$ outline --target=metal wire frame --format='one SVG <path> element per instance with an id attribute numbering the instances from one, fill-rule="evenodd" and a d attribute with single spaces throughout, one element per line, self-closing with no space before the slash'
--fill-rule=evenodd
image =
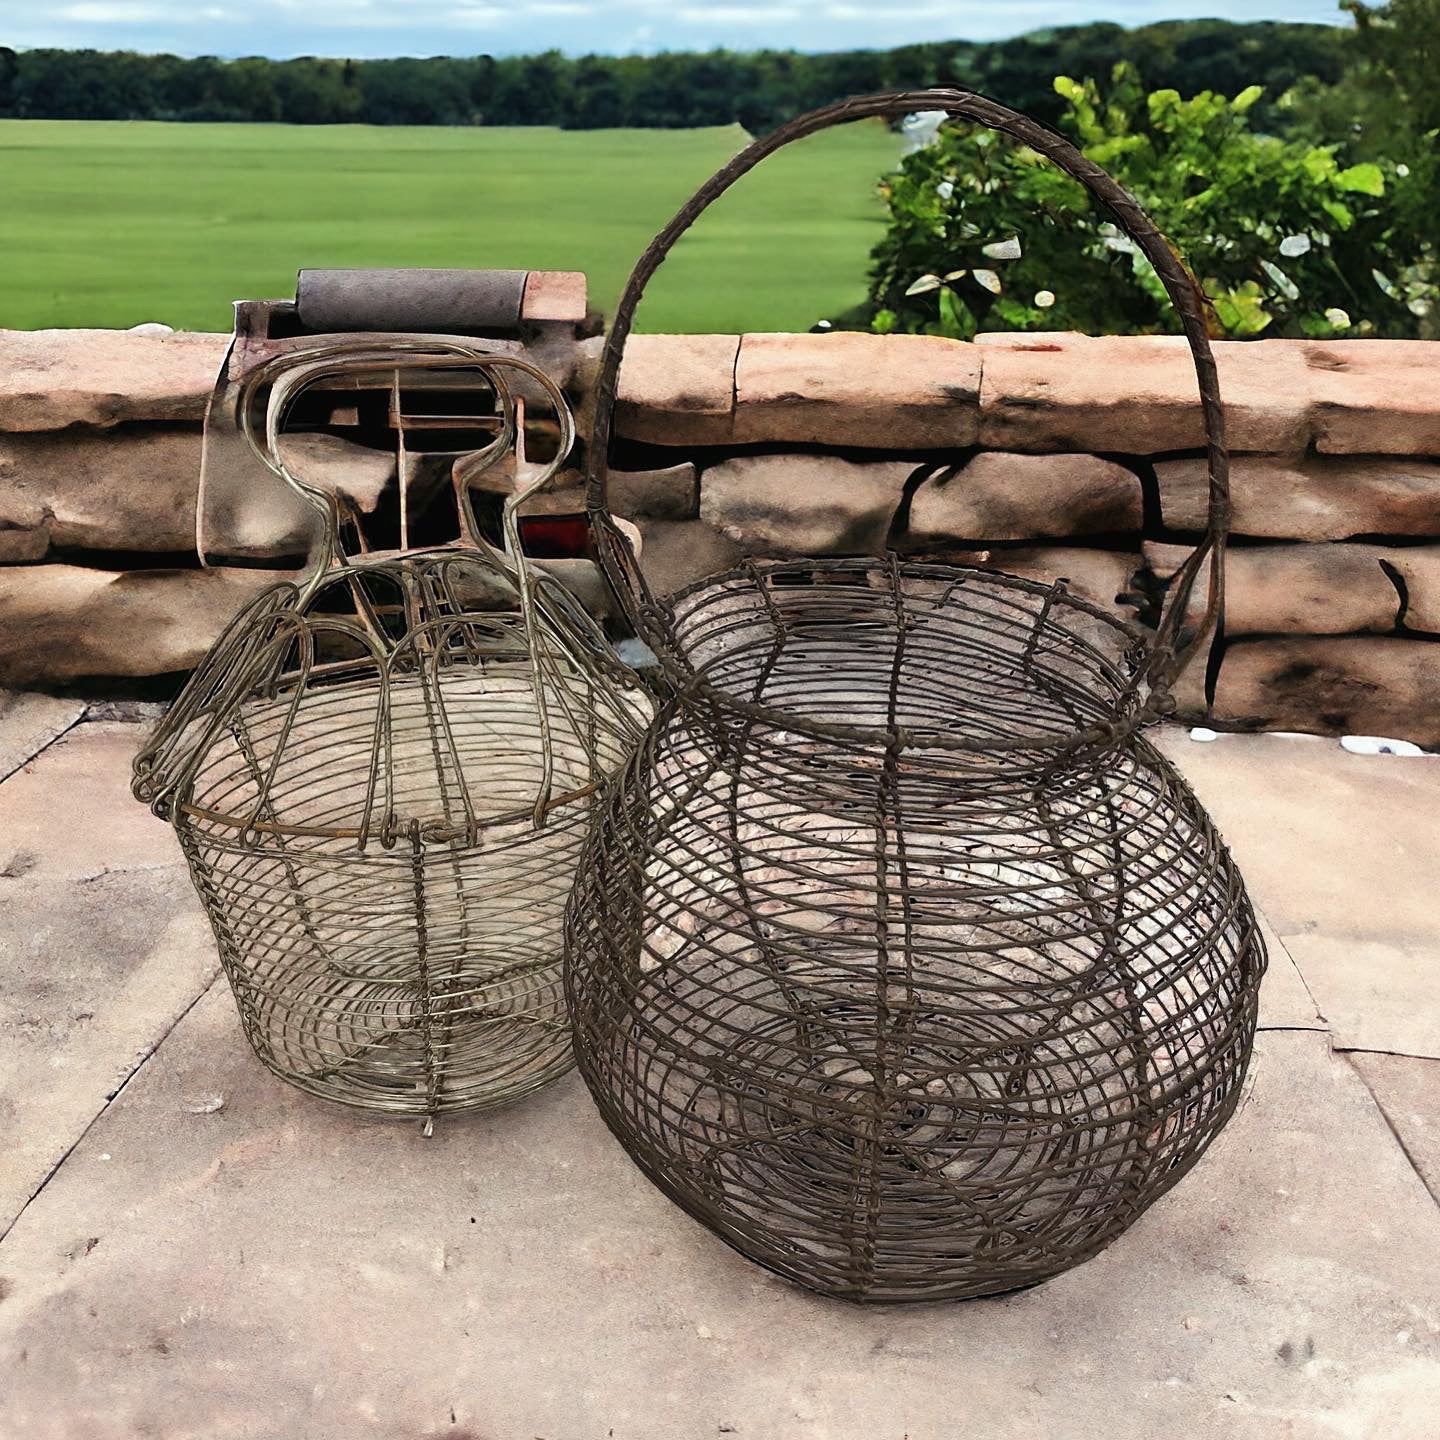
<path id="1" fill-rule="evenodd" d="M 1206 326 L 1207 300 L 1179 254 L 1125 189 L 1059 132 L 988 97 L 956 87 L 860 96 L 801 116 L 743 149 L 695 193 L 643 253 L 630 276 L 611 325 L 597 380 L 593 430 L 586 458 L 587 500 L 598 554 L 626 610 L 675 689 L 727 703 L 723 691 L 711 694 L 706 676 L 675 638 L 673 612 L 652 595 L 608 507 L 608 479 L 621 365 L 626 345 L 649 282 L 682 237 L 718 198 L 771 154 L 800 139 L 838 125 L 868 118 L 895 118 L 918 111 L 940 111 L 1002 133 L 1032 149 L 1079 182 L 1108 212 L 1154 267 L 1177 312 L 1193 359 L 1208 454 L 1209 486 L 1206 532 L 1168 590 L 1165 610 L 1129 686 L 1140 703 L 1123 707 L 1137 725 L 1170 713 L 1172 683 L 1218 621 L 1223 605 L 1225 544 L 1230 525 L 1229 460 L 1217 369 Z M 1186 626 L 1190 596 L 1207 559 L 1210 563 L 1206 605 L 1200 622 Z M 824 721 L 813 719 L 817 734 L 825 729 Z M 784 723 L 778 715 L 769 715 L 769 723 Z"/>
<path id="2" fill-rule="evenodd" d="M 752 623 L 717 616 L 742 589 L 695 591 L 716 681 L 761 705 L 889 724 L 890 743 L 824 739 L 730 714 L 718 743 L 715 717 L 678 698 L 667 705 L 615 787 L 590 842 L 567 918 L 567 985 L 580 1069 L 606 1122 L 642 1169 L 665 1193 L 750 1259 L 829 1296 L 875 1302 L 968 1298 L 1033 1284 L 1095 1255 L 1190 1168 L 1235 1109 L 1251 1048 L 1265 953 L 1244 888 L 1222 841 L 1176 771 L 1139 735 L 1058 756 L 1047 732 L 1080 729 L 1128 673 L 1090 617 L 1021 582 L 917 577 L 912 567 L 855 561 L 852 609 L 840 616 L 832 589 L 774 583 L 800 574 L 800 563 L 767 571 Z M 1023 730 L 1031 746 L 1003 754 L 904 741 L 940 724 L 968 739 Z"/>
<path id="3" fill-rule="evenodd" d="M 375 363 L 375 351 L 342 347 L 273 374 L 265 454 L 327 517 L 326 565 L 300 585 L 283 584 L 262 595 L 230 624 L 135 763 L 135 793 L 174 824 L 213 929 L 251 1047 L 272 1071 L 312 1094 L 380 1111 L 425 1116 L 512 1101 L 563 1074 L 572 1063 L 560 975 L 562 911 L 602 780 L 624 762 L 650 707 L 560 587 L 531 572 L 518 545 L 518 495 L 506 513 L 507 552 L 450 550 L 348 565 L 339 556 L 332 498 L 285 472 L 278 443 L 286 411 L 311 383 Z M 474 599 L 499 584 L 513 587 L 514 611 L 475 610 Z M 456 366 L 457 355 L 405 354 L 406 367 Z M 514 433 L 508 416 L 486 457 L 497 458 Z M 464 354 L 489 377 L 502 365 L 528 365 Z"/>
<path id="4" fill-rule="evenodd" d="M 1169 708 L 1169 688 L 1221 611 L 1229 501 L 1224 419 L 1199 287 L 1131 197 L 1057 133 L 980 95 L 944 90 L 866 97 L 807 115 L 747 148 L 699 191 L 641 257 L 617 312 L 602 365 L 587 482 L 596 548 L 638 631 L 655 652 L 674 693 L 615 787 L 595 829 L 566 920 L 567 990 L 581 1071 L 608 1125 L 654 1183 L 748 1257 L 819 1292 L 863 1302 L 966 1298 L 1033 1284 L 1095 1254 L 1192 1166 L 1235 1108 L 1250 1052 L 1265 954 L 1238 872 L 1198 802 L 1139 731 Z M 608 458 L 622 350 L 647 283 L 676 242 L 713 201 L 770 152 L 833 123 L 935 109 L 1003 131 L 1052 159 L 1104 203 L 1153 264 L 1178 308 L 1194 357 L 1210 459 L 1209 525 L 1150 636 L 1055 586 L 974 569 L 899 558 L 747 563 L 657 603 L 607 509 Z M 1212 560 L 1205 619 L 1185 630 L 1188 596 L 1206 559 Z"/>

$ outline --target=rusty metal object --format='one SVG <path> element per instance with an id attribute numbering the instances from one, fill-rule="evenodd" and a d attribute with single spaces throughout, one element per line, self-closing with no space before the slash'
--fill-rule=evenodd
<path id="1" fill-rule="evenodd" d="M 268 461 L 323 518 L 324 543 L 305 583 L 279 585 L 251 604 L 221 637 L 135 763 L 135 794 L 174 825 L 210 918 L 246 1033 L 259 1058 L 281 1078 L 324 1098 L 392 1113 L 425 1116 L 514 1100 L 564 1073 L 572 1063 L 560 978 L 562 911 L 602 780 L 624 761 L 650 708 L 567 591 L 529 566 L 519 542 L 520 507 L 559 470 L 574 434 L 564 398 L 537 369 L 463 345 L 428 340 L 381 350 L 370 342 L 324 346 L 258 375 L 270 387 L 265 434 L 253 437 Z M 464 541 L 437 551 L 347 557 L 335 493 L 309 485 L 285 463 L 280 442 L 287 414 L 311 385 L 388 366 L 407 375 L 464 365 L 485 376 L 495 393 L 495 440 L 456 475 Z M 548 390 L 561 431 L 561 452 L 506 501 L 504 550 L 486 544 L 470 511 L 468 474 L 511 453 L 520 422 L 510 372 Z M 506 610 L 492 608 L 496 589 L 512 597 Z"/>
<path id="2" fill-rule="evenodd" d="M 256 373 L 301 355 L 320 352 L 342 331 L 346 340 L 384 354 L 395 341 L 434 338 L 442 346 L 458 338 L 480 346 L 491 356 L 508 355 L 537 366 L 564 388 L 572 383 L 579 354 L 578 337 L 588 327 L 585 277 L 568 273 L 473 270 L 355 270 L 302 272 L 297 279 L 297 300 L 245 300 L 235 305 L 234 337 L 208 405 L 195 542 L 203 563 L 224 563 L 235 555 L 274 562 L 303 553 L 318 537 L 313 511 L 284 486 L 275 486 L 239 432 L 258 417 L 238 413 L 242 400 L 263 410 L 266 390 L 254 382 Z M 434 374 L 436 397 L 449 402 L 448 413 L 387 414 L 387 389 L 358 377 L 307 394 L 304 434 L 291 441 L 326 442 L 342 452 L 430 422 L 423 451 L 410 456 L 433 477 L 449 459 L 479 444 L 468 433 L 473 391 L 485 389 L 459 374 Z M 539 407 L 545 395 L 517 369 L 510 379 L 517 391 Z M 396 327 L 420 334 L 395 335 Z"/>
<path id="3" fill-rule="evenodd" d="M 648 1177 L 750 1259 L 828 1295 L 874 1302 L 973 1297 L 1036 1283 L 1094 1255 L 1187 1171 L 1236 1108 L 1251 1048 L 1265 953 L 1241 879 L 1198 801 L 1139 732 L 1168 706 L 1168 688 L 1218 611 L 1228 500 L 1223 418 L 1198 288 L 1132 199 L 1056 133 L 983 97 L 947 90 L 872 97 L 821 110 L 750 146 L 697 194 L 640 260 L 616 317 L 601 377 L 588 489 L 593 523 L 607 571 L 674 690 L 600 815 L 568 914 L 566 977 L 580 1069 L 607 1123 Z M 1048 156 L 1107 204 L 1166 282 L 1193 348 L 1211 455 L 1210 530 L 1181 573 L 1156 633 L 1148 637 L 1064 589 L 990 571 L 890 558 L 747 563 L 656 603 L 606 509 L 607 454 L 622 347 L 647 281 L 686 228 L 743 173 L 784 143 L 848 119 L 938 109 L 1003 131 Z M 1187 596 L 1207 558 L 1211 581 L 1205 622 L 1186 627 Z"/>
<path id="4" fill-rule="evenodd" d="M 412 268 L 408 269 L 301 269 L 296 279 L 296 314 L 305 329 L 313 333 L 372 332 L 480 334 L 514 333 L 521 321 L 528 271 Z"/>

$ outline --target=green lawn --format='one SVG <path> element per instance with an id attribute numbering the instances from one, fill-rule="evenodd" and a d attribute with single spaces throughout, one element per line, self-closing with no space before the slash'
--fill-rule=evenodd
<path id="1" fill-rule="evenodd" d="M 295 269 L 306 266 L 417 265 L 585 270 L 593 302 L 609 311 L 639 252 L 691 191 L 745 142 L 739 127 L 684 131 L 567 132 L 536 128 L 471 129 L 272 126 L 98 122 L 0 121 L 0 327 L 115 326 L 158 320 L 180 328 L 229 329 L 231 298 L 291 295 Z M 803 329 L 863 298 L 866 260 L 882 220 L 874 180 L 898 159 L 899 141 L 876 123 L 820 135 L 765 162 L 707 215 L 655 281 L 640 321 L 649 330 Z"/>

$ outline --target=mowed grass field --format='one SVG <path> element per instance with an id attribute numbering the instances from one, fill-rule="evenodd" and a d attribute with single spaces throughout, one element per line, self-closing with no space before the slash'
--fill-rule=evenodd
<path id="1" fill-rule="evenodd" d="M 291 296 L 297 267 L 465 266 L 586 271 L 594 304 L 610 312 L 635 258 L 691 192 L 747 141 L 740 127 L 685 131 L 324 127 L 96 122 L 0 121 L 0 327 L 128 326 L 153 320 L 188 329 L 229 330 L 232 298 Z M 901 141 L 876 122 L 816 136 L 771 158 L 713 207 L 657 277 L 639 319 L 643 330 L 803 329 L 862 300 L 867 257 L 883 222 L 875 181 L 899 159 Z"/>

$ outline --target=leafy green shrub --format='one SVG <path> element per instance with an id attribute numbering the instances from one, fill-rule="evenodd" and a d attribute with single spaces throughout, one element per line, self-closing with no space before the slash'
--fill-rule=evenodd
<path id="1" fill-rule="evenodd" d="M 1384 159 L 1345 164 L 1338 146 L 1289 141 L 1253 132 L 1247 118 L 1263 91 L 1255 85 L 1231 99 L 1206 91 L 1186 101 L 1173 89 L 1145 93 L 1135 69 L 1117 64 L 1107 94 L 1092 80 L 1055 79 L 1066 108 L 1062 123 L 1080 148 L 1130 190 L 1193 267 L 1212 302 L 1215 333 L 1239 339 L 1259 336 L 1412 335 L 1440 300 L 1440 267 L 1434 245 L 1413 217 L 1440 207 L 1415 203 L 1414 190 L 1432 179 Z M 1095 333 L 1145 333 L 1175 329 L 1177 322 L 1152 267 L 1085 191 L 1038 154 L 987 131 L 948 124 L 934 143 L 911 153 L 881 185 L 891 221 L 871 260 L 872 327 L 970 338 L 977 330 L 1075 329 Z"/>

